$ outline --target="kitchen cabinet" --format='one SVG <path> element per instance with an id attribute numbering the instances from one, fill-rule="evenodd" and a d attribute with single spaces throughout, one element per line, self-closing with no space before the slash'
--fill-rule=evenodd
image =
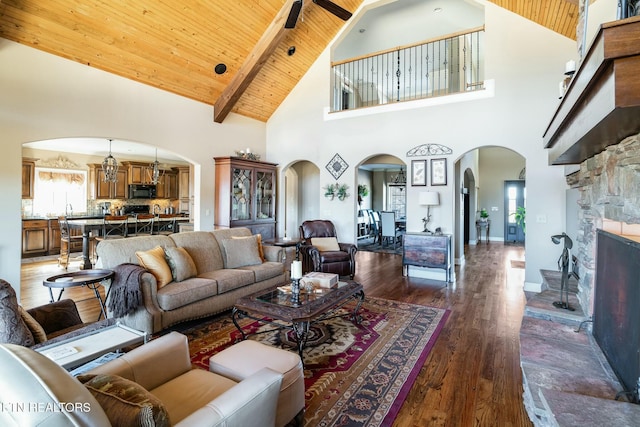
<path id="1" fill-rule="evenodd" d="M 34 192 L 35 168 L 35 164 L 37 159 L 29 158 L 22 158 L 22 199 L 32 199 L 34 196 Z"/>
<path id="2" fill-rule="evenodd" d="M 119 168 L 117 172 L 117 182 L 104 182 L 104 175 L 101 164 L 89 164 L 90 176 L 90 190 L 94 199 L 126 199 L 128 195 L 127 193 L 128 187 L 128 172 L 127 168 Z"/>
<path id="3" fill-rule="evenodd" d="M 185 166 L 183 167 L 176 167 L 177 173 L 177 184 L 178 212 L 183 213 L 189 212 L 191 203 L 190 186 L 190 166 Z"/>
<path id="4" fill-rule="evenodd" d="M 147 171 L 149 167 L 149 163 L 137 162 L 123 162 L 121 165 L 127 169 L 127 176 L 129 184 L 149 184 L 150 178 Z"/>
<path id="5" fill-rule="evenodd" d="M 176 171 L 166 171 L 164 175 L 160 177 L 157 186 L 157 198 L 174 199 L 178 199 L 178 175 Z"/>
<path id="6" fill-rule="evenodd" d="M 215 225 L 225 227 L 247 227 L 255 234 L 261 234 L 264 239 L 271 239 L 275 238 L 276 219 L 275 215 L 276 195 L 276 174 L 277 164 L 234 157 L 215 157 L 215 196 L 216 204 Z"/>
<path id="7" fill-rule="evenodd" d="M 453 264 L 451 246 L 451 235 L 446 234 L 436 235 L 428 233 L 414 232 L 407 232 L 403 237 L 403 275 L 408 275 L 408 266 L 413 266 L 444 269 L 446 273 L 446 281 L 451 283 L 453 274 Z"/>
<path id="8" fill-rule="evenodd" d="M 36 219 L 32 220 L 23 220 L 22 225 L 22 257 L 45 255 L 48 251 L 49 237 L 49 221 L 46 219 Z"/>

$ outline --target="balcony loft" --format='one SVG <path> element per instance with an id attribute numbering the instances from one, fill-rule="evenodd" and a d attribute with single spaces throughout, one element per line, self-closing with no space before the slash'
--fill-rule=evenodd
<path id="1" fill-rule="evenodd" d="M 483 64 L 484 64 L 483 44 L 484 26 L 408 45 L 378 52 L 365 56 L 332 63 L 332 88 L 331 113 L 350 111 L 367 107 L 379 106 L 469 92 L 485 89 Z"/>

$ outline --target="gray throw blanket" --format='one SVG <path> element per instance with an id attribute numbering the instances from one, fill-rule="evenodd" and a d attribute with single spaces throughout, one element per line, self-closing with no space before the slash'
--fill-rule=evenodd
<path id="1" fill-rule="evenodd" d="M 122 317 L 138 308 L 143 303 L 143 298 L 140 283 L 141 275 L 148 270 L 138 265 L 130 263 L 125 263 L 115 267 L 111 286 L 109 290 L 109 297 L 107 302 L 108 308 L 113 317 Z"/>

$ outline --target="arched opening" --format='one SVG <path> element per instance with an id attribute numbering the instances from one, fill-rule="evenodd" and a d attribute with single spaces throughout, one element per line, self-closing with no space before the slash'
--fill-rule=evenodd
<path id="1" fill-rule="evenodd" d="M 510 149 L 494 146 L 485 146 L 468 151 L 455 162 L 456 178 L 456 190 L 460 196 L 457 200 L 455 210 L 458 220 L 456 224 L 455 253 L 456 262 L 460 264 L 464 262 L 464 245 L 488 245 L 492 242 L 507 242 L 511 244 L 523 244 L 525 236 L 521 226 L 516 223 L 514 212 L 520 207 L 525 208 L 525 189 L 526 159 L 518 153 Z M 483 211 L 487 214 L 486 223 L 481 217 L 485 215 Z"/>
<path id="2" fill-rule="evenodd" d="M 406 225 L 407 205 L 407 177 L 408 173 L 406 164 L 398 157 L 387 154 L 378 154 L 363 160 L 357 167 L 357 179 L 358 197 L 356 225 L 356 233 L 359 250 L 384 251 L 389 251 L 381 240 L 382 230 L 379 212 L 393 212 L 395 216 L 395 223 L 402 229 Z M 395 244 L 392 250 L 399 250 Z"/>

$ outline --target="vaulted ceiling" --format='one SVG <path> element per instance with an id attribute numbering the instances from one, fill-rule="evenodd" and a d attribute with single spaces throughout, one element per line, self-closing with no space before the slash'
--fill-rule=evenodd
<path id="1" fill-rule="evenodd" d="M 214 106 L 212 117 L 220 123 L 231 112 L 266 122 L 345 23 L 311 0 L 304 1 L 302 12 L 294 29 L 285 29 L 284 24 L 295 0 L 0 0 L 0 36 L 74 61 Z M 578 0 L 489 0 L 496 4 L 574 40 L 578 16 Z M 363 0 L 335 0 L 336 5 L 355 13 Z M 214 70 L 217 64 L 226 64 L 226 72 L 218 75 Z M 290 46 L 296 46 L 295 55 L 288 54 Z"/>

